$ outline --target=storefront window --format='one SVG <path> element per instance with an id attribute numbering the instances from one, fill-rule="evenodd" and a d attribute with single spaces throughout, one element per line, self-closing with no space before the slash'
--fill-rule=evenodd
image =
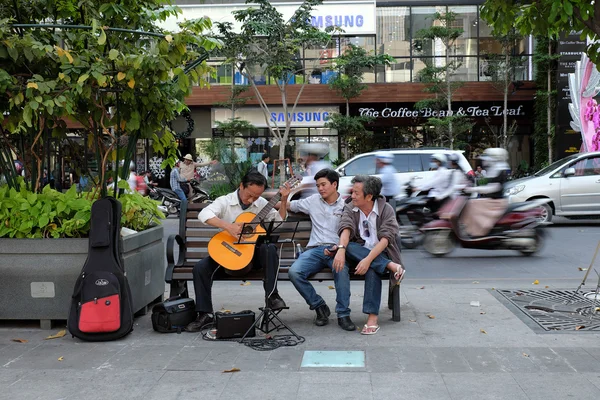
<path id="1" fill-rule="evenodd" d="M 420 57 L 418 58 L 414 58 L 413 79 L 414 82 L 423 82 L 424 78 L 421 71 L 422 71 L 428 66 L 436 67 L 438 68 L 442 68 L 446 65 L 446 61 L 445 57 Z"/>
<path id="2" fill-rule="evenodd" d="M 424 29 L 428 29 L 435 25 L 436 26 L 440 26 L 441 22 L 435 20 L 435 13 L 437 12 L 443 14 L 447 11 L 445 6 L 438 6 L 436 7 L 412 7 L 411 19 L 412 37 L 412 46 L 413 56 L 417 55 L 428 56 L 438 56 L 445 55 L 445 49 L 440 40 L 432 41 L 434 40 L 420 38 L 419 31 Z"/>
<path id="3" fill-rule="evenodd" d="M 461 55 L 473 56 L 477 55 L 477 30 L 478 23 L 476 6 L 457 6 L 453 7 L 449 7 L 449 11 L 456 14 L 456 19 L 452 27 L 463 30 L 462 35 L 456 40 L 452 49 L 450 50 L 452 55 L 462 56 Z"/>
<path id="4" fill-rule="evenodd" d="M 460 63 L 460 67 L 455 71 L 453 76 L 452 76 L 451 80 L 456 81 L 478 81 L 477 57 L 451 57 L 450 60 L 455 62 Z"/>
<path id="5" fill-rule="evenodd" d="M 411 74 L 412 64 L 409 58 L 397 58 L 395 63 L 391 64 L 385 68 L 385 82 L 395 83 L 400 82 L 410 82 L 411 78 Z"/>
<path id="6" fill-rule="evenodd" d="M 405 57 L 410 55 L 410 7 L 377 7 L 377 48 L 379 54 L 388 54 L 396 57 Z"/>

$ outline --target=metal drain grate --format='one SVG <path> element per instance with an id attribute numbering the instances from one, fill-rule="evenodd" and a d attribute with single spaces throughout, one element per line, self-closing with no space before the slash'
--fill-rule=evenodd
<path id="1" fill-rule="evenodd" d="M 545 331 L 600 331 L 600 312 L 594 313 L 594 307 L 600 307 L 600 300 L 593 301 L 594 296 L 586 297 L 589 291 L 577 293 L 573 290 L 531 289 L 525 290 L 495 290 L 499 294 L 541 327 Z"/>

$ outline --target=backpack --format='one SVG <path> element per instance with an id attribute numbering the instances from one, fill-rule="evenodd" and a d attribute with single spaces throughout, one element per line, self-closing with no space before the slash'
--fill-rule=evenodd
<path id="1" fill-rule="evenodd" d="M 195 310 L 195 303 L 193 299 L 176 296 L 154 306 L 152 310 L 152 315 L 151 317 L 153 329 L 158 332 L 163 333 L 176 333 L 180 334 L 189 323 L 193 322 L 196 318 L 197 314 Z"/>
<path id="2" fill-rule="evenodd" d="M 72 336 L 87 341 L 106 341 L 118 339 L 133 331 L 133 318 L 132 295 L 124 269 L 119 250 L 121 242 L 120 233 L 121 203 L 112 197 L 107 197 L 96 201 L 92 206 L 88 255 L 86 261 L 76 282 L 72 298 L 67 324 L 68 329 Z"/>

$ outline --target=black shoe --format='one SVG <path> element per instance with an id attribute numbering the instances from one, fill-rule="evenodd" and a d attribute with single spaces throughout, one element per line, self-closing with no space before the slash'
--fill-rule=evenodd
<path id="1" fill-rule="evenodd" d="M 316 316 L 315 321 L 314 321 L 316 326 L 322 326 L 327 325 L 329 321 L 328 317 L 329 317 L 331 313 L 329 307 L 325 304 L 323 304 L 315 309 L 317 315 Z"/>
<path id="2" fill-rule="evenodd" d="M 213 323 L 213 318 L 210 314 L 206 313 L 199 313 L 195 321 L 194 321 L 190 323 L 185 327 L 185 331 L 190 332 L 197 332 L 201 331 L 203 327 L 206 328 L 208 324 L 209 325 Z"/>
<path id="3" fill-rule="evenodd" d="M 278 293 L 273 293 L 267 301 L 267 307 L 273 310 L 277 310 L 282 309 L 287 307 L 285 302 L 284 301 L 279 295 Z"/>
<path id="4" fill-rule="evenodd" d="M 349 316 L 345 316 L 345 317 L 338 318 L 338 325 L 343 329 L 347 331 L 352 331 L 356 330 L 356 327 Z"/>

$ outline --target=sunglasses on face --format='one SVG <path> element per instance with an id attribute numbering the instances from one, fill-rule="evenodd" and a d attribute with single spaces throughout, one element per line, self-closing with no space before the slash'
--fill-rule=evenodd
<path id="1" fill-rule="evenodd" d="M 366 221 L 365 219 L 362 223 L 364 231 L 364 235 L 365 233 L 366 237 L 370 237 L 370 233 L 368 228 L 369 226 L 367 219 Z"/>

